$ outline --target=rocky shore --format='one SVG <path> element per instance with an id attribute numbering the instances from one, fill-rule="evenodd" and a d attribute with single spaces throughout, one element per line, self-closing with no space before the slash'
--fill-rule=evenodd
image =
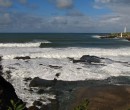
<path id="1" fill-rule="evenodd" d="M 76 108 L 85 100 L 88 100 L 89 102 L 86 107 L 89 110 L 128 110 L 130 107 L 130 85 L 130 77 L 121 76 L 119 77 L 110 77 L 106 79 L 102 80 L 87 80 L 71 81 L 67 81 L 59 80 L 58 78 L 60 77 L 61 73 L 56 73 L 54 79 L 52 80 L 48 80 L 37 77 L 31 78 L 31 76 L 29 77 L 24 77 L 23 82 L 27 85 L 29 85 L 22 89 L 27 92 L 28 92 L 33 95 L 33 94 L 37 94 L 38 97 L 35 99 L 31 106 L 28 107 L 28 110 L 77 110 Z M 0 100 L 2 100 L 1 110 L 8 110 L 7 108 L 8 106 L 12 106 L 10 102 L 10 100 L 12 100 L 16 101 L 20 100 L 20 104 L 24 104 L 22 100 L 18 98 L 17 94 L 16 94 L 13 86 L 2 77 L 3 76 L 10 76 L 11 77 L 6 77 L 9 81 L 11 78 L 13 73 L 10 72 L 2 73 L 2 69 L 3 69 L 2 65 L 0 66 L 1 70 L 0 75 L 1 73 L 0 80 Z M 129 66 L 129 62 L 122 62 L 116 61 L 106 58 L 99 57 L 95 56 L 85 55 L 80 58 L 81 59 L 68 58 L 72 63 L 76 64 L 78 63 L 91 66 L 105 66 L 106 64 L 117 63 L 121 63 L 121 64 Z M 55 98 L 48 98 L 49 103 L 46 104 L 42 102 L 46 102 L 44 95 L 47 94 L 55 96 Z M 22 60 L 28 62 L 30 58 L 31 57 L 22 58 L 24 57 L 17 57 L 16 60 Z M 62 66 L 59 66 L 49 65 L 49 69 L 50 68 L 57 70 L 62 68 Z M 40 64 L 41 67 L 44 64 Z M 82 110 L 83 109 L 78 109 L 78 110 Z M 82 68 L 78 68 L 79 70 Z M 27 108 L 23 109 L 27 110 Z"/>

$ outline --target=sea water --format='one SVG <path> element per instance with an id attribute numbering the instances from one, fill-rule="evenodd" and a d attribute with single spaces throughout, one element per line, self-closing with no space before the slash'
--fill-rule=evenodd
<path id="1" fill-rule="evenodd" d="M 40 33 L 8 33 L 4 34 L 0 34 L 0 55 L 2 58 L 3 72 L 11 71 L 11 78 L 9 80 L 14 86 L 19 97 L 26 101 L 31 105 L 32 102 L 41 96 L 37 94 L 31 94 L 27 91 L 23 89 L 29 87 L 23 83 L 25 83 L 23 79 L 30 77 L 32 78 L 37 77 L 48 80 L 52 80 L 57 76 L 55 76 L 58 72 L 61 75 L 56 79 L 67 81 L 90 80 L 101 80 L 106 79 L 113 76 L 117 77 L 120 76 L 125 76 L 130 77 L 130 42 L 124 39 L 100 39 L 100 36 L 107 34 L 93 33 L 77 33 L 73 34 L 63 33 L 48 33 L 44 34 Z M 103 58 L 110 59 L 103 62 L 104 66 L 100 65 L 87 65 L 80 63 L 74 63 L 67 58 L 71 58 L 78 59 L 84 55 L 88 55 L 95 56 Z M 24 57 L 28 56 L 32 59 L 25 60 L 19 59 L 13 59 L 16 57 Z M 50 68 L 49 65 L 63 67 L 59 69 Z M 46 98 L 49 97 L 54 98 L 54 96 L 49 96 L 46 94 L 44 94 Z M 7 74 L 3 77 L 7 78 Z M 47 99 L 45 103 L 49 103 Z"/>

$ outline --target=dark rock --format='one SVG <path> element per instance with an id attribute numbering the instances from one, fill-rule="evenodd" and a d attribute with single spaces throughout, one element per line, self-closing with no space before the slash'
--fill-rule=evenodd
<path id="1" fill-rule="evenodd" d="M 50 68 L 59 69 L 63 68 L 61 67 L 63 66 L 57 66 L 49 65 Z"/>
<path id="2" fill-rule="evenodd" d="M 57 79 L 55 77 L 53 81 L 52 82 L 53 87 L 57 82 Z"/>
<path id="3" fill-rule="evenodd" d="M 43 105 L 41 109 L 42 110 L 59 110 L 59 103 L 57 99 L 50 99 L 51 103 L 47 104 L 48 105 Z"/>
<path id="4" fill-rule="evenodd" d="M 85 55 L 81 57 L 80 60 L 73 60 L 73 63 L 80 63 L 78 62 L 85 63 L 89 63 L 87 64 L 96 63 L 100 63 L 101 62 L 100 58 L 101 59 L 100 57 L 94 56 Z"/>
<path id="5" fill-rule="evenodd" d="M 38 65 L 42 65 L 44 64 L 40 64 Z"/>
<path id="6" fill-rule="evenodd" d="M 29 86 L 32 87 L 37 87 L 41 86 L 42 87 L 48 87 L 52 86 L 52 81 L 41 79 L 39 77 L 35 77 L 30 83 Z"/>
<path id="7" fill-rule="evenodd" d="M 3 66 L 1 64 L 0 66 L 0 71 L 4 70 L 3 69 Z"/>
<path id="8" fill-rule="evenodd" d="M 40 89 L 36 92 L 39 94 L 41 94 L 45 93 L 45 90 L 44 89 Z"/>
<path id="9" fill-rule="evenodd" d="M 0 62 L 2 60 L 2 56 L 0 56 Z"/>
<path id="10" fill-rule="evenodd" d="M 0 75 L 3 75 L 3 67 L 4 66 L 0 65 Z"/>
<path id="11" fill-rule="evenodd" d="M 39 101 L 34 101 L 33 105 L 36 106 L 42 106 L 42 103 Z"/>
<path id="12" fill-rule="evenodd" d="M 27 91 L 32 92 L 33 92 L 33 89 L 31 88 Z"/>
<path id="13" fill-rule="evenodd" d="M 27 109 L 29 110 L 40 110 L 40 109 L 34 106 L 32 106 Z"/>
<path id="14" fill-rule="evenodd" d="M 56 73 L 55 77 L 56 75 L 57 79 L 59 77 L 61 73 Z"/>
<path id="15" fill-rule="evenodd" d="M 78 70 L 83 68 L 77 68 Z"/>
<path id="16" fill-rule="evenodd" d="M 27 63 L 30 61 L 26 60 L 24 61 Z"/>
<path id="17" fill-rule="evenodd" d="M 100 58 L 96 56 L 94 56 L 85 55 L 81 57 L 80 60 L 90 63 L 94 62 L 95 63 L 100 63 Z"/>
<path id="18" fill-rule="evenodd" d="M 23 60 L 30 59 L 31 59 L 30 56 L 27 56 L 23 57 L 16 57 L 13 59 L 19 59 L 17 60 L 21 59 Z"/>
<path id="19" fill-rule="evenodd" d="M 12 107 L 11 100 L 12 100 L 17 103 L 18 101 L 20 105 L 21 104 L 25 104 L 22 102 L 23 101 L 18 98 L 12 85 L 8 82 L 1 76 L 0 77 L 0 99 L 1 101 L 0 106 L 0 110 L 6 110 L 9 108 L 7 107 Z M 23 110 L 28 110 L 26 108 Z"/>
<path id="20" fill-rule="evenodd" d="M 73 60 L 73 63 L 82 63 L 86 61 L 78 60 Z"/>

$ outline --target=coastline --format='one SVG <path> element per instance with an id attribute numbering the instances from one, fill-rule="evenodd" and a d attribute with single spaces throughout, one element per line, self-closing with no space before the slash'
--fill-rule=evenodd
<path id="1" fill-rule="evenodd" d="M 115 39 L 113 38 L 125 39 L 129 41 L 130 41 L 130 32 L 127 32 L 123 33 L 114 33 L 108 34 L 104 36 L 99 37 L 102 39 L 106 39 L 104 38 L 109 39 Z"/>
<path id="2" fill-rule="evenodd" d="M 71 37 L 71 41 L 69 37 L 65 38 L 64 39 L 64 35 L 60 37 L 56 41 L 46 40 L 52 42 L 44 44 L 43 43 L 43 47 L 39 47 L 40 42 L 38 41 L 38 45 L 34 45 L 37 43 L 16 43 L 7 43 L 9 44 L 2 43 L 0 47 L 1 59 L 1 64 L 3 68 L 3 72 L 2 76 L 14 86 L 15 91 L 19 98 L 23 100 L 28 108 L 36 107 L 37 109 L 41 108 L 41 110 L 69 110 L 69 109 L 73 110 L 72 106 L 76 103 L 76 105 L 83 101 L 82 97 L 89 100 L 91 104 L 97 106 L 96 103 L 100 105 L 100 107 L 105 106 L 107 101 L 111 98 L 111 95 L 106 98 L 105 95 L 107 96 L 108 88 L 110 89 L 110 94 L 112 91 L 112 96 L 121 89 L 123 91 L 117 96 L 117 100 L 120 95 L 125 102 L 121 101 L 127 108 L 126 101 L 127 103 L 127 97 L 120 94 L 124 94 L 128 93 L 125 88 L 130 84 L 130 62 L 129 55 L 130 57 L 129 46 L 129 42 L 124 42 L 126 41 L 118 39 L 108 40 L 103 40 L 96 38 L 94 33 L 93 35 L 86 34 L 81 38 L 80 36 L 75 39 L 75 36 Z M 100 99 L 99 95 L 95 96 L 94 93 L 96 94 L 100 91 L 104 95 L 99 102 L 94 103 L 96 97 Z M 72 47 L 71 43 L 74 43 L 76 47 Z M 117 87 L 118 84 L 119 89 L 113 89 Z M 49 48 L 46 48 L 46 45 L 49 45 Z M 51 40 L 52 38 L 55 36 L 51 36 Z M 58 45 L 64 43 L 64 45 Z M 124 47 L 121 45 L 127 45 Z M 87 97 L 91 95 L 93 97 Z M 103 98 L 105 102 L 102 102 Z M 98 103 L 104 103 L 101 105 Z M 115 105 L 119 105 L 116 102 Z M 68 44 L 69 39 L 70 43 Z M 33 37 L 31 41 L 33 41 Z M 55 45 L 55 41 L 57 44 Z M 68 45 L 65 47 L 63 46 Z M 108 46 L 108 48 L 105 47 Z"/>

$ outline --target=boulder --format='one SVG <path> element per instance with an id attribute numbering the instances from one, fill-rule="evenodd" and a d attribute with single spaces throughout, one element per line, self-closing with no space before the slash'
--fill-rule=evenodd
<path id="1" fill-rule="evenodd" d="M 52 80 L 48 80 L 40 79 L 39 77 L 35 77 L 30 83 L 29 86 L 32 87 L 49 87 L 53 85 L 53 81 Z"/>
<path id="2" fill-rule="evenodd" d="M 87 64 L 96 63 L 101 63 L 101 58 L 96 56 L 85 55 L 83 56 L 78 60 L 73 60 L 73 63 L 80 63 L 78 62 L 83 63 L 89 63 Z"/>
<path id="3" fill-rule="evenodd" d="M 95 63 L 100 63 L 100 57 L 94 56 L 85 55 L 81 57 L 80 60 L 83 61 L 90 63 L 94 62 Z"/>
<path id="4" fill-rule="evenodd" d="M 59 69 L 63 68 L 61 67 L 63 66 L 57 66 L 49 65 L 50 68 Z"/>

